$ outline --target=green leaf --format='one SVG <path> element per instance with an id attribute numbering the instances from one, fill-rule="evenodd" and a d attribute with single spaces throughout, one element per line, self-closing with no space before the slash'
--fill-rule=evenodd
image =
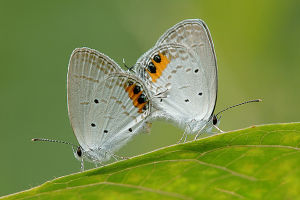
<path id="1" fill-rule="evenodd" d="M 119 162 L 100 168 L 59 178 L 27 191 L 4 197 L 6 199 L 126 199 L 226 199 L 300 199 L 300 147 L 300 123 L 264 125 L 226 133 L 213 136 L 196 141 L 168 147 L 143 155 Z"/>

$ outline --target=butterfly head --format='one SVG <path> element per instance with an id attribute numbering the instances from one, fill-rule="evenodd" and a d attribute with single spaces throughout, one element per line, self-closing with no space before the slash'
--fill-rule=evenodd
<path id="1" fill-rule="evenodd" d="M 48 139 L 40 138 L 35 138 L 31 140 L 33 141 L 50 142 L 65 144 L 73 146 L 72 147 L 73 153 L 76 159 L 80 161 L 81 163 L 81 168 L 82 172 L 84 170 L 83 161 L 85 157 L 85 152 L 81 146 L 78 146 L 68 142 L 57 140 Z"/>
<path id="2" fill-rule="evenodd" d="M 256 102 L 260 102 L 263 100 L 259 99 L 255 99 L 255 100 L 246 101 L 232 106 L 226 108 L 222 110 L 216 114 L 213 114 L 207 126 L 209 128 L 205 129 L 208 131 L 206 132 L 211 132 L 211 129 L 214 127 L 220 131 L 220 132 L 224 132 L 222 131 L 218 128 L 218 127 L 220 123 L 220 118 L 221 120 L 222 115 L 221 115 L 223 112 L 235 107 L 246 104 Z"/>
<path id="3" fill-rule="evenodd" d="M 76 159 L 80 161 L 84 158 L 85 154 L 84 151 L 81 146 L 75 147 L 77 146 L 72 146 L 73 153 Z"/>
<path id="4" fill-rule="evenodd" d="M 213 114 L 206 127 L 206 131 L 207 133 L 211 133 L 212 132 L 212 128 L 214 127 L 218 129 L 219 123 L 220 125 L 221 115 L 219 116 L 215 114 Z"/>

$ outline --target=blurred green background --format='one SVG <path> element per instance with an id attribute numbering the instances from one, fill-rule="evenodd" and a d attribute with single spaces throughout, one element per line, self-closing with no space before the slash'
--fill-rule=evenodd
<path id="1" fill-rule="evenodd" d="M 0 122 L 1 133 L 0 196 L 33 187 L 50 179 L 79 171 L 81 164 L 73 157 L 70 146 L 48 143 L 32 143 L 30 139 L 36 137 L 59 139 L 76 143 L 76 139 L 72 132 L 67 114 L 66 93 L 66 78 L 69 56 L 74 48 L 86 46 L 103 52 L 121 64 L 124 57 L 128 65 L 133 65 L 139 56 L 151 47 L 165 30 L 184 19 L 191 18 L 199 18 L 204 20 L 210 29 L 215 46 L 219 70 L 219 93 L 217 105 L 217 111 L 227 106 L 251 99 L 262 98 L 263 102 L 259 104 L 252 104 L 228 111 L 223 116 L 220 127 L 224 131 L 246 127 L 256 124 L 299 121 L 299 104 L 300 96 L 298 87 L 300 83 L 299 77 L 300 73 L 300 5 L 299 1 L 275 1 L 269 0 L 241 1 L 237 0 L 221 1 L 183 1 L 179 0 L 123 1 L 6 1 L 2 0 L 0 5 L 1 41 L 0 55 L 1 107 Z M 127 146 L 120 150 L 119 155 L 135 155 L 174 143 L 181 137 L 184 131 L 166 122 L 154 122 L 151 134 L 142 134 L 134 138 Z"/>

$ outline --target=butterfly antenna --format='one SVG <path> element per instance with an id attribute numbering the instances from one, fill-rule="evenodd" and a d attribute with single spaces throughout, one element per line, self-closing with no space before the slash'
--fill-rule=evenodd
<path id="1" fill-rule="evenodd" d="M 246 104 L 254 102 L 260 102 L 263 100 L 259 99 L 255 99 L 255 100 L 246 101 L 235 105 L 229 107 L 223 110 L 222 110 L 215 115 L 216 117 L 220 114 L 223 113 L 223 112 L 235 107 Z"/>
<path id="2" fill-rule="evenodd" d="M 125 62 L 125 61 L 124 57 L 122 61 L 125 67 L 126 68 L 130 71 L 134 72 L 133 69 L 133 67 L 128 67 Z"/>
<path id="3" fill-rule="evenodd" d="M 59 143 L 71 145 L 76 147 L 78 146 L 71 143 L 63 141 L 57 140 L 48 139 L 40 138 L 33 138 L 32 141 L 36 141 L 49 142 Z"/>

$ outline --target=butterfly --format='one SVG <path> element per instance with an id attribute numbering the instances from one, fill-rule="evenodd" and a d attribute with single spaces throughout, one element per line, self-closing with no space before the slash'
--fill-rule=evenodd
<path id="1" fill-rule="evenodd" d="M 217 99 L 218 85 L 218 78 L 217 61 L 213 42 L 207 25 L 201 19 L 188 19 L 180 22 L 169 29 L 161 36 L 153 47 L 140 57 L 132 69 L 138 77 L 145 81 L 146 87 L 154 94 L 158 94 L 163 93 L 167 98 L 153 98 L 153 105 L 159 109 L 151 115 L 154 117 L 170 119 L 186 130 L 181 140 L 185 137 L 186 138 L 188 133 L 197 133 L 196 138 L 203 132 L 211 132 L 212 126 L 222 131 L 217 127 L 220 117 L 217 116 L 224 111 L 214 114 Z M 247 103 L 261 101 L 259 100 L 252 100 L 231 107 Z"/>
<path id="2" fill-rule="evenodd" d="M 220 118 L 218 115 L 228 109 L 247 103 L 261 101 L 257 100 L 248 101 L 229 107 L 214 115 L 216 103 L 218 83 L 216 55 L 210 33 L 205 23 L 199 19 L 191 19 L 180 22 L 168 30 L 160 37 L 155 46 L 140 57 L 134 66 L 127 71 L 123 71 L 120 66 L 107 56 L 95 50 L 87 48 L 79 48 L 74 50 L 70 58 L 67 81 L 68 95 L 68 107 L 70 122 L 80 146 L 63 141 L 46 139 L 33 139 L 33 141 L 42 141 L 57 142 L 72 145 L 73 152 L 76 158 L 81 161 L 81 168 L 84 168 L 83 163 L 84 159 L 97 165 L 117 156 L 113 153 L 118 150 L 143 128 L 149 128 L 148 122 L 156 118 L 165 118 L 173 121 L 185 129 L 182 139 L 189 133 L 197 133 L 196 137 L 203 132 L 210 132 L 212 127 L 217 127 Z"/>
<path id="3" fill-rule="evenodd" d="M 62 141 L 45 139 L 33 139 L 33 141 L 46 141 L 63 143 L 72 145 L 73 152 L 76 158 L 81 161 L 81 168 L 84 169 L 84 160 L 97 164 L 100 164 L 108 160 L 112 157 L 117 157 L 114 153 L 124 145 L 144 127 L 147 118 L 151 112 L 151 96 L 144 84 L 139 78 L 124 71 L 111 59 L 107 56 L 95 50 L 87 48 L 78 48 L 73 51 L 69 63 L 67 79 L 67 86 L 68 108 L 69 117 L 73 131 L 78 141 L 79 145 L 74 145 L 70 143 Z"/>

